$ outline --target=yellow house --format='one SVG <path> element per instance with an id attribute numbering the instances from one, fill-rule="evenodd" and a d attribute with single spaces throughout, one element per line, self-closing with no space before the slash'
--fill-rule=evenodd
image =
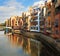
<path id="1" fill-rule="evenodd" d="M 29 10 L 27 13 L 26 11 L 26 18 L 27 28 L 28 32 L 30 29 L 30 25 L 31 27 L 30 23 L 31 17 Z"/>

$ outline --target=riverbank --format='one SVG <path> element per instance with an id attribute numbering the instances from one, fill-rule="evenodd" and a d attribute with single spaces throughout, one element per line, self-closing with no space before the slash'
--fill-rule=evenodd
<path id="1" fill-rule="evenodd" d="M 47 36 L 39 32 L 40 33 L 27 31 L 22 30 L 21 29 L 19 33 L 19 31 L 15 32 L 17 31 L 13 32 L 13 34 L 19 34 L 20 36 L 20 34 L 26 37 L 34 39 L 42 42 L 42 44 L 43 44 L 47 47 L 45 48 L 49 48 L 47 49 L 52 52 L 53 53 L 54 53 L 58 56 L 60 56 L 60 42 L 55 42 L 57 41 L 49 36 Z"/>
<path id="2" fill-rule="evenodd" d="M 4 31 L 5 26 L 0 26 L 0 31 Z"/>
<path id="3" fill-rule="evenodd" d="M 49 47 L 51 51 L 52 51 L 56 54 L 58 55 L 56 56 L 59 56 L 60 54 L 60 41 L 59 44 L 57 43 L 55 39 L 52 38 L 41 33 L 31 32 L 26 31 L 22 31 L 21 34 L 24 36 L 35 39 L 36 40 L 40 41 L 45 45 L 47 46 L 45 47 Z"/>
<path id="4" fill-rule="evenodd" d="M 16 34 L 11 34 L 9 33 L 8 35 L 8 32 L 6 36 L 3 31 L 0 31 L 0 56 L 55 56 L 55 53 L 50 53 L 52 52 L 48 51 L 47 47 L 46 47 L 39 41 L 26 37 L 22 36 L 24 35 Z"/>
<path id="5" fill-rule="evenodd" d="M 60 45 L 58 45 L 57 41 L 56 41 L 56 39 L 54 39 L 52 37 L 43 34 L 39 32 L 22 31 L 20 30 L 20 32 L 14 32 L 15 34 L 22 34 L 24 36 L 38 40 L 38 41 L 41 41 L 44 40 L 46 41 L 58 49 L 60 51 Z M 41 39 L 43 39 L 41 40 Z M 60 41 L 60 40 L 59 41 Z M 60 43 L 60 42 L 59 42 Z"/>

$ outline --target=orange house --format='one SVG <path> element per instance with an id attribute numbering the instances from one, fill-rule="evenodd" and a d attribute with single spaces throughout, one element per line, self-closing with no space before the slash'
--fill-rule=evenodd
<path id="1" fill-rule="evenodd" d="M 54 38 L 60 38 L 60 13 L 59 13 L 55 16 L 54 27 Z"/>
<path id="2" fill-rule="evenodd" d="M 52 20 L 52 37 L 56 39 L 59 39 L 60 37 L 60 0 L 55 0 L 57 1 L 53 0 L 52 1 L 51 13 L 52 15 L 51 14 Z"/>

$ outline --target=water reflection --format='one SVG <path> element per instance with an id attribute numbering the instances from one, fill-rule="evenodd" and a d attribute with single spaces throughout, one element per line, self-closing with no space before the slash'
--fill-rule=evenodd
<path id="1" fill-rule="evenodd" d="M 42 48 L 43 47 L 41 43 L 35 40 L 24 37 L 22 35 L 14 34 L 12 35 L 8 35 L 8 38 L 11 43 L 12 46 L 15 46 L 22 47 L 22 48 L 24 52 L 25 53 L 30 55 L 28 56 L 40 56 L 40 51 Z"/>
<path id="2" fill-rule="evenodd" d="M 8 33 L 7 38 L 11 45 L 10 46 L 14 49 L 15 47 L 16 51 L 19 51 L 18 52 L 19 56 L 22 55 L 20 56 L 54 56 L 54 55 L 50 50 L 49 52 L 47 47 L 46 47 L 39 41 L 26 37 L 23 36 L 18 34 L 9 34 Z M 12 50 L 11 49 L 11 51 L 12 51 Z M 23 55 L 23 54 L 24 54 L 25 55 Z M 17 54 L 17 56 L 18 56 L 18 55 Z M 17 53 L 17 52 L 16 52 L 16 53 Z"/>

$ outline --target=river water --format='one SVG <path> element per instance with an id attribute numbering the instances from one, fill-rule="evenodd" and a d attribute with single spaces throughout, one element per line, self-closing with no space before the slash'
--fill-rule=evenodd
<path id="1" fill-rule="evenodd" d="M 52 56 L 49 51 L 48 52 L 46 47 L 44 47 L 44 46 L 41 42 L 27 37 L 25 37 L 21 35 L 17 34 L 12 34 L 14 35 L 10 34 L 4 34 L 4 31 L 0 31 L 0 56 Z"/>

